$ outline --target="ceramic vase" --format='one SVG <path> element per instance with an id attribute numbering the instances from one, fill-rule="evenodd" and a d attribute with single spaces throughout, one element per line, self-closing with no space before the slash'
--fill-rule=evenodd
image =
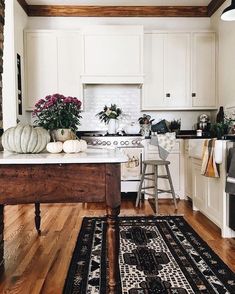
<path id="1" fill-rule="evenodd" d="M 51 132 L 51 136 L 53 141 L 58 141 L 65 142 L 67 140 L 72 140 L 76 138 L 76 135 L 74 133 L 71 129 L 58 129 L 56 130 L 52 130 Z"/>
<path id="2" fill-rule="evenodd" d="M 117 120 L 115 119 L 110 119 L 108 125 L 108 134 L 116 134 L 117 126 Z"/>

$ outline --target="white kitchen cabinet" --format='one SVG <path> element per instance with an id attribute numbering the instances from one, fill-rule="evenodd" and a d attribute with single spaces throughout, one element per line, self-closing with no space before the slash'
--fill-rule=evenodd
<path id="1" fill-rule="evenodd" d="M 166 107 L 173 108 L 190 107 L 189 93 L 190 93 L 190 33 L 170 33 L 165 35 L 164 56 L 164 89 L 165 95 L 164 100 L 164 104 Z"/>
<path id="2" fill-rule="evenodd" d="M 190 107 L 189 95 L 190 91 L 190 33 L 152 33 L 150 34 L 145 34 L 144 55 L 144 68 L 145 80 L 143 90 L 142 105 L 142 109 L 145 110 L 173 109 Z"/>
<path id="3" fill-rule="evenodd" d="M 183 169 L 182 164 L 183 166 L 182 155 L 181 151 L 182 147 L 179 139 L 177 141 L 175 146 L 167 158 L 170 162 L 170 163 L 169 167 L 174 187 L 176 193 L 179 197 L 183 199 L 184 198 L 184 194 L 183 183 L 182 185 L 184 175 L 183 174 Z M 158 147 L 150 144 L 149 140 L 146 140 L 145 145 L 145 159 L 148 160 L 158 160 L 160 159 L 158 149 Z M 168 180 L 159 178 L 161 179 L 158 179 L 159 189 L 169 190 L 170 188 Z M 159 195 L 159 198 L 172 198 L 171 194 L 167 193 L 163 193 Z M 159 169 L 159 174 L 163 175 L 167 173 L 166 172 L 164 166 L 160 166 Z M 145 181 L 145 186 L 152 186 L 154 182 L 146 180 Z M 152 170 L 150 166 L 148 166 L 148 172 L 152 172 Z M 153 193 L 154 191 L 149 190 L 148 192 Z"/>
<path id="4" fill-rule="evenodd" d="M 87 76 L 122 76 L 143 76 L 143 26 L 92 26 L 84 28 L 83 33 L 83 39 L 84 63 L 83 74 L 84 78 Z"/>
<path id="5" fill-rule="evenodd" d="M 218 226 L 221 227 L 222 221 L 222 216 L 223 210 L 222 208 L 223 194 L 222 182 L 220 178 L 211 178 L 201 175 L 201 169 L 202 161 L 198 159 L 192 158 L 192 175 L 193 197 L 193 206 L 194 210 L 199 210 Z"/>
<path id="6" fill-rule="evenodd" d="M 26 108 L 30 108 L 33 109 L 36 101 L 44 97 L 49 94 L 57 92 L 57 75 L 58 71 L 57 56 L 57 38 L 55 34 L 51 32 L 30 32 L 26 33 L 25 44 L 25 59 L 26 63 L 25 66 L 26 74 L 25 72 L 26 82 L 26 93 L 27 99 Z"/>
<path id="7" fill-rule="evenodd" d="M 192 100 L 192 106 L 200 108 L 212 108 L 217 106 L 216 103 L 216 47 L 215 33 L 211 32 L 192 33 Z"/>
<path id="8" fill-rule="evenodd" d="M 68 96 L 74 96 L 81 100 L 82 100 L 81 82 L 82 58 L 82 41 L 80 33 L 75 31 L 74 32 L 56 31 L 53 30 L 49 31 L 34 30 L 36 31 L 25 31 L 25 60 L 26 64 L 25 68 L 26 84 L 26 110 L 33 110 L 36 101 L 50 94 L 59 93 Z"/>

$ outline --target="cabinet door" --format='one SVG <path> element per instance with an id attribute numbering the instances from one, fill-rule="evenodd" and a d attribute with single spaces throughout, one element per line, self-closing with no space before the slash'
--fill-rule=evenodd
<path id="1" fill-rule="evenodd" d="M 142 74 L 142 61 L 141 57 L 142 51 L 142 40 L 140 36 L 136 35 L 121 35 L 115 34 L 109 33 L 111 34 L 97 35 L 85 35 L 84 38 L 84 74 L 87 75 L 105 76 L 106 75 L 138 75 Z"/>
<path id="2" fill-rule="evenodd" d="M 220 227 L 221 227 L 222 219 L 222 205 L 223 193 L 222 182 L 220 178 L 208 178 L 207 181 L 207 194 L 205 206 L 205 212 L 208 217 L 215 223 Z"/>
<path id="3" fill-rule="evenodd" d="M 52 94 L 58 92 L 57 75 L 58 71 L 57 62 L 57 38 L 53 33 L 39 32 L 32 33 L 28 32 L 26 35 L 26 50 L 25 54 L 26 58 L 26 80 L 27 102 L 26 108 L 33 109 L 36 101 L 43 98 L 47 95 Z"/>
<path id="4" fill-rule="evenodd" d="M 79 99 L 81 96 L 81 84 L 80 80 L 82 65 L 82 39 L 80 34 L 76 32 L 65 32 L 67 33 L 58 34 L 58 92 L 66 96 L 73 96 Z"/>
<path id="5" fill-rule="evenodd" d="M 190 34 L 186 33 L 170 33 L 165 35 L 164 63 L 164 80 L 165 102 L 164 104 L 171 108 L 186 107 L 191 107 L 190 96 L 190 46 Z"/>
<path id="6" fill-rule="evenodd" d="M 193 107 L 216 107 L 216 96 L 215 83 L 216 77 L 215 60 L 216 56 L 215 41 L 215 33 L 193 33 L 192 64 L 192 85 Z"/>
<path id="7" fill-rule="evenodd" d="M 153 110 L 164 107 L 164 57 L 163 59 L 164 53 L 164 34 L 145 34 L 144 39 L 144 72 L 145 76 L 143 89 L 142 106 L 142 110 Z"/>
<path id="8" fill-rule="evenodd" d="M 206 191 L 206 179 L 205 177 L 201 175 L 201 160 L 192 159 L 192 167 L 193 171 L 192 173 L 193 191 L 193 203 L 194 207 L 202 211 L 206 210 L 205 209 L 205 205 Z"/>

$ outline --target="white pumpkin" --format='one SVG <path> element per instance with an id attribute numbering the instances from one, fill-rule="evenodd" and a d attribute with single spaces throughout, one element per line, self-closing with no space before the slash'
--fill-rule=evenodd
<path id="1" fill-rule="evenodd" d="M 21 153 L 38 153 L 42 152 L 45 148 L 48 142 L 50 142 L 50 136 L 48 132 L 48 131 L 41 127 L 38 127 L 34 128 L 34 127 L 30 125 L 19 124 L 15 127 L 13 127 L 8 129 L 3 133 L 2 138 L 2 144 L 5 150 L 12 152 Z"/>
<path id="2" fill-rule="evenodd" d="M 87 149 L 87 142 L 84 140 L 80 139 L 80 143 L 81 147 L 80 147 L 82 152 L 85 152 Z"/>
<path id="3" fill-rule="evenodd" d="M 46 147 L 46 150 L 51 153 L 60 153 L 63 149 L 63 143 L 59 141 L 57 142 L 49 142 Z"/>
<path id="4" fill-rule="evenodd" d="M 63 151 L 66 153 L 77 153 L 81 151 L 81 145 L 80 140 L 66 140 L 63 144 Z"/>

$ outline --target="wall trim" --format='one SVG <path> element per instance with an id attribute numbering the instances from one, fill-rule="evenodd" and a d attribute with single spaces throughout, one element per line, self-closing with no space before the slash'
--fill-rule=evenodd
<path id="1" fill-rule="evenodd" d="M 213 0 L 209 3 L 208 8 L 208 16 L 211 17 L 220 7 L 226 0 Z"/>

